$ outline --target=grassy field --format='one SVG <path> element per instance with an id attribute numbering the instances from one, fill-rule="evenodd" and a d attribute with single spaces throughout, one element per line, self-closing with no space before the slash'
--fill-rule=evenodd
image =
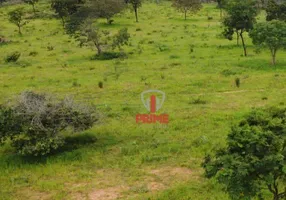
<path id="1" fill-rule="evenodd" d="M 74 96 L 77 101 L 96 104 L 101 116 L 101 121 L 90 130 L 73 136 L 76 147 L 50 156 L 37 159 L 29 159 L 16 155 L 10 146 L 0 147 L 0 199 L 80 199 L 111 200 L 116 199 L 141 200 L 223 200 L 228 198 L 219 185 L 213 180 L 205 180 L 201 166 L 204 155 L 224 145 L 229 128 L 253 108 L 285 104 L 286 71 L 286 52 L 278 52 L 278 63 L 275 67 L 270 64 L 270 52 L 266 49 L 258 53 L 252 45 L 250 38 L 246 39 L 249 53 L 249 57 L 243 57 L 242 47 L 236 45 L 236 41 L 229 41 L 221 37 L 222 30 L 219 11 L 214 4 L 207 4 L 198 14 L 191 16 L 186 20 L 166 2 L 161 4 L 145 3 L 139 11 L 139 23 L 135 23 L 133 13 L 128 10 L 115 17 L 114 25 L 107 25 L 104 20 L 99 22 L 101 27 L 115 33 L 119 28 L 127 27 L 131 35 L 131 43 L 124 49 L 130 54 L 127 60 L 95 61 L 90 59 L 96 52 L 88 47 L 80 48 L 75 40 L 64 33 L 60 20 L 54 18 L 48 4 L 42 0 L 37 7 L 39 17 L 32 19 L 31 6 L 23 5 L 28 13 L 29 23 L 24 27 L 22 36 L 18 35 L 16 26 L 8 22 L 7 12 L 20 5 L 0 7 L 0 33 L 12 42 L 0 46 L 0 103 L 11 101 L 16 95 L 25 90 L 50 93 L 60 97 L 67 95 Z M 170 123 L 166 126 L 156 125 L 136 124 L 135 117 L 137 113 L 147 113 L 140 99 L 140 93 L 148 89 L 158 89 L 166 92 L 166 100 L 160 112 L 170 114 Z M 16 50 L 22 53 L 19 62 L 8 64 L 4 60 L 6 55 Z M 235 84 L 235 78 L 240 78 L 242 85 L 238 89 Z M 265 16 L 261 13 L 258 20 L 264 20 Z M 99 81 L 103 81 L 103 88 L 98 87 Z M 31 56 L 30 52 L 37 52 L 36 56 Z M 97 138 L 96 142 L 90 142 L 93 137 Z"/>

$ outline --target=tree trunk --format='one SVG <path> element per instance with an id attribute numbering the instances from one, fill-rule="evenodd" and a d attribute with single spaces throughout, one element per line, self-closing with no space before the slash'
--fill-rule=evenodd
<path id="1" fill-rule="evenodd" d="M 65 28 L 65 21 L 64 17 L 61 17 L 62 23 L 63 28 Z"/>
<path id="2" fill-rule="evenodd" d="M 237 46 L 239 46 L 239 33 L 240 32 L 236 31 L 237 37 Z"/>
<path id="3" fill-rule="evenodd" d="M 18 31 L 20 35 L 22 35 L 21 28 L 20 24 L 18 27 Z"/>
<path id="4" fill-rule="evenodd" d="M 33 9 L 33 13 L 36 14 L 35 5 L 36 4 L 32 4 Z"/>
<path id="5" fill-rule="evenodd" d="M 136 18 L 136 22 L 140 22 L 138 20 L 138 12 L 137 7 L 134 7 L 135 16 Z"/>
<path id="6" fill-rule="evenodd" d="M 272 49 L 274 50 L 271 50 L 272 58 L 272 64 L 275 65 L 276 65 L 276 54 L 277 50 L 276 49 Z"/>
<path id="7" fill-rule="evenodd" d="M 247 56 L 247 52 L 245 43 L 243 35 L 243 30 L 242 32 L 241 30 L 240 35 L 241 38 L 244 51 L 244 56 Z"/>
<path id="8" fill-rule="evenodd" d="M 187 20 L 187 10 L 185 8 L 184 13 L 184 19 Z"/>
<path id="9" fill-rule="evenodd" d="M 95 47 L 96 45 L 98 55 L 101 55 L 102 54 L 102 50 L 100 44 L 96 41 L 94 41 Z"/>

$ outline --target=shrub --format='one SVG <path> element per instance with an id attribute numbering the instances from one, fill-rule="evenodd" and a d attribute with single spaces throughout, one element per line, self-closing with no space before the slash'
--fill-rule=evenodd
<path id="1" fill-rule="evenodd" d="M 241 83 L 240 78 L 237 77 L 235 80 L 235 84 L 237 88 L 239 88 Z"/>
<path id="2" fill-rule="evenodd" d="M 38 94 L 31 92 L 23 92 L 17 100 L 14 106 L 9 107 L 1 106 L 0 109 L 0 143 L 3 143 L 7 141 L 11 141 L 11 145 L 16 148 L 17 152 L 22 155 L 31 155 L 35 156 L 46 155 L 63 146 L 65 142 L 62 131 L 70 127 L 75 131 L 81 131 L 90 128 L 97 120 L 93 107 L 88 107 L 83 105 L 75 104 L 71 98 L 66 98 L 63 100 L 55 100 L 46 95 Z"/>
<path id="3" fill-rule="evenodd" d="M 37 56 L 38 54 L 38 52 L 36 51 L 31 51 L 29 54 L 29 56 Z"/>
<path id="4" fill-rule="evenodd" d="M 16 51 L 14 52 L 13 52 L 10 54 L 6 56 L 5 61 L 8 62 L 15 62 L 20 58 L 21 54 L 20 52 Z"/>
<path id="5" fill-rule="evenodd" d="M 98 84 L 98 87 L 102 89 L 103 87 L 103 82 L 101 80 Z"/>
<path id="6" fill-rule="evenodd" d="M 127 54 L 123 52 L 103 52 L 103 53 L 95 55 L 96 56 L 92 57 L 92 60 L 110 60 L 120 58 L 126 58 L 127 56 Z"/>

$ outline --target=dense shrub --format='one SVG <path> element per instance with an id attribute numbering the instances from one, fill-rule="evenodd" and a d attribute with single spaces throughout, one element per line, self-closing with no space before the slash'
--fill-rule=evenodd
<path id="1" fill-rule="evenodd" d="M 21 53 L 17 51 L 15 52 L 14 52 L 6 56 L 5 61 L 8 62 L 15 62 L 20 58 L 21 54 Z"/>
<path id="2" fill-rule="evenodd" d="M 75 131 L 85 130 L 91 127 L 97 120 L 95 113 L 94 108 L 81 105 L 75 104 L 73 100 L 69 98 L 65 98 L 64 100 L 55 100 L 46 95 L 38 94 L 31 92 L 23 92 L 17 100 L 15 105 L 10 107 L 4 106 L 0 106 L 0 142 L 3 143 L 7 141 L 11 141 L 11 145 L 16 148 L 17 152 L 22 155 L 30 155 L 37 156 L 49 154 L 60 147 L 64 145 L 65 140 L 61 132 L 67 128 L 71 128 Z"/>
<path id="3" fill-rule="evenodd" d="M 126 58 L 127 56 L 127 54 L 123 52 L 104 52 L 100 54 L 98 54 L 92 57 L 92 60 L 110 60 L 120 58 Z"/>

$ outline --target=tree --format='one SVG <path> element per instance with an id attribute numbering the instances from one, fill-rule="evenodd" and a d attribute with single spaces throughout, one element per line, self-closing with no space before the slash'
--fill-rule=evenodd
<path id="1" fill-rule="evenodd" d="M 184 18 L 186 21 L 187 17 L 187 12 L 195 12 L 201 9 L 202 7 L 201 1 L 199 0 L 173 0 L 173 2 L 172 6 L 176 8 L 180 11 L 184 13 Z"/>
<path id="2" fill-rule="evenodd" d="M 39 0 L 24 0 L 24 2 L 30 5 L 32 5 L 34 14 L 36 13 L 35 6 L 36 2 L 37 4 Z"/>
<path id="3" fill-rule="evenodd" d="M 286 22 L 276 20 L 272 20 L 274 21 L 260 23 L 256 25 L 252 31 L 250 32 L 250 36 L 252 39 L 254 44 L 258 46 L 264 46 L 269 48 L 271 52 L 272 58 L 272 64 L 275 65 L 276 63 L 276 55 L 278 50 L 282 48 L 286 48 Z"/>
<path id="4" fill-rule="evenodd" d="M 18 31 L 20 35 L 22 34 L 21 29 L 23 26 L 27 24 L 27 21 L 24 20 L 24 13 L 23 8 L 18 8 L 14 10 L 13 10 L 8 13 L 9 17 L 9 21 L 14 24 L 18 27 Z"/>
<path id="5" fill-rule="evenodd" d="M 82 38 L 81 42 L 83 43 L 87 43 L 89 42 L 93 43 L 97 50 L 97 54 L 100 55 L 102 54 L 102 45 L 104 44 L 103 33 L 99 28 L 95 26 L 90 22 L 87 23 L 89 23 L 87 27 L 83 30 L 81 37 Z"/>
<path id="6" fill-rule="evenodd" d="M 254 0 L 233 0 L 228 3 L 226 7 L 227 15 L 224 19 L 223 22 L 224 28 L 225 26 L 224 34 L 227 39 L 231 40 L 233 39 L 233 35 L 236 31 L 237 35 L 237 38 L 241 37 L 242 44 L 244 51 L 244 55 L 247 56 L 247 51 L 244 36 L 243 37 L 244 32 L 248 32 L 252 29 L 254 24 L 256 21 L 255 17 L 256 17 L 258 13 L 258 9 L 256 5 L 256 1 Z"/>
<path id="7" fill-rule="evenodd" d="M 220 17 L 222 17 L 222 12 L 225 7 L 227 2 L 225 1 L 227 0 L 217 0 L 218 6 L 218 7 L 220 10 Z"/>
<path id="8" fill-rule="evenodd" d="M 267 21 L 276 20 L 274 19 L 286 21 L 286 2 L 279 4 L 274 0 L 269 0 L 267 5 L 266 10 L 267 15 L 266 17 Z"/>
<path id="9" fill-rule="evenodd" d="M 73 14 L 76 13 L 80 6 L 80 5 L 84 3 L 84 0 L 52 0 L 51 3 L 51 8 L 54 9 L 55 13 L 57 13 L 60 18 L 61 18 L 63 27 L 65 27 L 65 24 L 68 17 Z"/>
<path id="10" fill-rule="evenodd" d="M 128 3 L 131 4 L 131 5 L 133 9 L 135 14 L 136 22 L 140 22 L 138 20 L 138 8 L 142 6 L 142 0 L 125 0 L 127 4 Z"/>
<path id="11" fill-rule="evenodd" d="M 127 28 L 123 28 L 122 30 L 121 28 L 115 36 L 114 35 L 112 47 L 115 48 L 117 47 L 119 50 L 122 50 L 122 46 L 127 45 L 128 43 L 129 37 L 130 39 L 130 33 L 129 35 L 128 30 Z"/>
<path id="12" fill-rule="evenodd" d="M 110 19 L 116 14 L 119 13 L 124 9 L 126 5 L 124 1 L 125 0 L 91 0 L 89 4 L 85 5 L 89 8 L 87 9 L 85 9 L 91 11 L 90 16 L 92 16 L 100 18 L 105 18 L 107 19 L 107 23 L 110 24 L 114 21 Z"/>
<path id="13" fill-rule="evenodd" d="M 58 100 L 51 98 L 47 95 L 37 94 L 33 92 L 22 92 L 14 106 L 0 106 L 0 144 L 2 144 L 9 141 L 19 154 L 24 155 L 28 155 L 39 156 L 48 154 L 57 149 L 63 146 L 65 142 L 64 138 L 61 134 L 66 128 L 71 128 L 75 131 L 80 131 L 88 129 L 97 121 L 97 117 L 95 115 L 94 108 L 83 105 L 76 104 L 71 98 L 66 98 L 63 100 Z"/>
<path id="14" fill-rule="evenodd" d="M 259 109 L 252 112 L 243 120 L 237 125 L 233 127 L 227 139 L 227 147 L 217 150 L 214 156 L 207 155 L 203 164 L 202 165 L 205 170 L 205 174 L 207 178 L 215 177 L 218 181 L 224 185 L 231 199 L 235 200 L 244 199 L 251 199 L 257 197 L 257 199 L 263 199 L 264 190 L 268 190 L 273 196 L 273 200 L 281 200 L 286 198 L 286 117 L 286 108 L 273 108 L 264 110 Z"/>

